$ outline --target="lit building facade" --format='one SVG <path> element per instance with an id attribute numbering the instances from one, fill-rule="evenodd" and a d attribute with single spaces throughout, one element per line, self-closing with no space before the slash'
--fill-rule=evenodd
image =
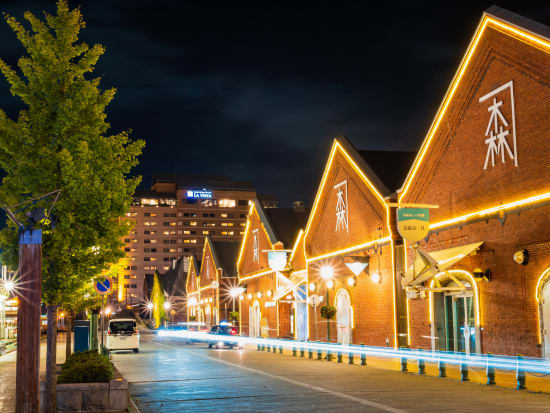
<path id="1" fill-rule="evenodd" d="M 147 274 L 153 274 L 157 269 L 161 274 L 171 268 L 173 262 L 183 256 L 187 257 L 193 254 L 202 254 L 205 237 L 210 236 L 213 241 L 239 242 L 245 229 L 249 201 L 255 198 L 256 192 L 251 183 L 231 181 L 228 177 L 216 177 L 156 175 L 150 191 L 136 192 L 133 204 L 126 218 L 134 222 L 134 226 L 130 234 L 124 238 L 124 249 L 127 255 L 128 264 L 118 283 L 121 290 L 119 297 L 128 305 L 134 305 L 142 302 L 144 294 L 144 280 Z M 188 259 L 185 259 L 185 273 L 188 269 Z"/>
<path id="2" fill-rule="evenodd" d="M 420 244 L 416 254 L 412 243 L 406 243 L 407 270 L 402 280 L 408 295 L 410 346 L 442 350 L 550 357 L 550 145 L 548 140 L 550 96 L 550 28 L 493 6 L 484 14 L 399 195 L 399 202 L 433 204 L 440 208 L 430 210 L 430 234 Z M 436 259 L 430 269 L 417 257 L 421 253 Z M 417 263 L 415 274 L 411 269 L 415 255 Z"/>
<path id="3" fill-rule="evenodd" d="M 352 343 L 379 346 L 394 346 L 406 344 L 406 314 L 404 294 L 400 286 L 398 250 L 402 242 L 396 228 L 395 209 L 387 204 L 395 198 L 395 191 L 400 185 L 414 157 L 413 153 L 403 152 L 357 151 L 346 138 L 341 137 L 334 140 L 304 234 L 304 256 L 307 267 L 309 339 L 347 344 Z M 323 306 L 333 307 L 337 312 L 332 320 L 323 319 L 321 310 Z"/>
<path id="4" fill-rule="evenodd" d="M 239 301 L 240 333 L 254 337 L 294 337 L 295 281 L 290 278 L 289 258 L 293 247 L 296 243 L 307 220 L 307 211 L 301 206 L 294 208 L 263 208 L 257 200 L 251 203 L 245 232 L 237 259 L 237 269 L 239 277 L 239 287 L 243 289 Z M 276 251 L 280 254 L 275 261 L 270 261 L 268 257 L 268 251 Z"/>

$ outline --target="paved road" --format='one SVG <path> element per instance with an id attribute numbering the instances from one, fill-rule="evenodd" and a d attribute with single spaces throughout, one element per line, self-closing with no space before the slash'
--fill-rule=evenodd
<path id="1" fill-rule="evenodd" d="M 128 378 L 132 395 L 141 413 L 158 412 L 315 412 L 321 411 L 344 412 L 484 412 L 550 412 L 550 395 L 538 394 L 432 377 L 427 377 L 356 365 L 352 366 L 332 362 L 303 359 L 252 350 L 208 350 L 205 345 L 186 345 L 174 339 L 165 339 L 143 334 L 140 354 L 120 353 L 113 354 L 113 360 L 121 372 Z"/>

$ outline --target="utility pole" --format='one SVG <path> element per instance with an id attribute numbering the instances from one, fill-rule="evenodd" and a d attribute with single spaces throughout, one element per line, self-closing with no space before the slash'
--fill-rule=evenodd
<path id="1" fill-rule="evenodd" d="M 42 250 L 42 231 L 38 229 L 21 229 L 19 233 L 19 270 L 20 282 L 24 287 L 19 290 L 20 297 L 17 320 L 17 332 L 16 379 L 16 413 L 39 413 L 39 407 L 40 322 L 41 284 Z"/>

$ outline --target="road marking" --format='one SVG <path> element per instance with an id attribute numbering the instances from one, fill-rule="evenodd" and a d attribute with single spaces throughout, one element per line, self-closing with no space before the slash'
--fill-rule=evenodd
<path id="1" fill-rule="evenodd" d="M 187 350 L 191 353 L 206 359 L 210 359 L 217 362 L 266 376 L 275 379 L 283 381 L 312 390 L 328 394 L 364 405 L 380 409 L 387 412 L 396 413 L 408 413 L 404 410 L 395 408 L 379 403 L 356 397 L 342 393 L 295 380 L 285 377 L 273 374 L 236 364 L 223 360 L 198 353 L 191 350 Z M 180 349 L 175 347 L 156 341 L 156 343 L 173 349 Z"/>

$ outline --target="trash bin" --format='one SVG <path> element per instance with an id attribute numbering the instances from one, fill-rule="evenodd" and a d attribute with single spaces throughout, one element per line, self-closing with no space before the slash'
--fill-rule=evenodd
<path id="1" fill-rule="evenodd" d="M 74 323 L 74 352 L 80 352 L 89 350 L 89 338 L 90 322 L 87 320 L 76 320 L 72 323 Z"/>

